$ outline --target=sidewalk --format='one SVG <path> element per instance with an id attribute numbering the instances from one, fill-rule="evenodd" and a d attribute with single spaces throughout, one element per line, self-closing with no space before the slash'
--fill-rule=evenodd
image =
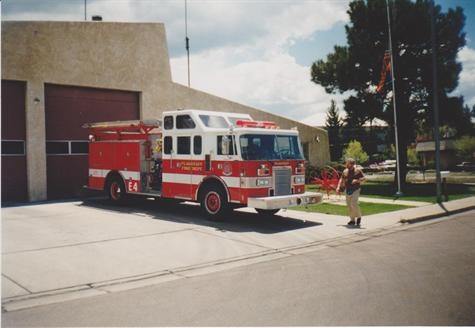
<path id="1" fill-rule="evenodd" d="M 394 212 L 399 214 L 398 216 L 401 223 L 415 223 L 435 218 L 451 215 L 470 210 L 475 209 L 475 197 L 468 197 L 460 199 L 446 202 L 439 204 L 432 204 L 427 206 L 407 209 L 402 211 Z"/>
<path id="2" fill-rule="evenodd" d="M 402 222 L 411 223 L 430 218 L 438 217 L 475 207 L 475 196 L 442 204 L 429 205 L 364 217 L 361 228 L 347 226 L 348 217 L 284 210 L 272 219 L 264 218 L 248 208 L 236 211 L 225 222 L 211 222 L 200 216 L 195 205 L 164 205 L 153 201 L 144 201 L 125 207 L 112 207 L 101 201 L 54 203 L 2 208 L 2 302 L 4 311 L 12 311 L 44 304 L 147 286 L 171 280 L 188 278 L 234 267 L 290 256 L 337 246 L 343 243 L 359 241 L 406 227 Z"/>
<path id="3" fill-rule="evenodd" d="M 359 199 L 360 202 L 375 203 L 384 204 L 403 205 L 407 206 L 418 207 L 434 204 L 429 202 L 415 201 L 392 199 L 377 198 L 360 196 Z M 324 194 L 323 202 L 338 205 L 342 205 L 346 206 L 346 203 L 344 194 L 340 195 L 330 194 L 330 197 Z"/>

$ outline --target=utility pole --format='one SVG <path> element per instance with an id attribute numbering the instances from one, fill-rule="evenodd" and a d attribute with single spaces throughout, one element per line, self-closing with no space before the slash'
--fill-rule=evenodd
<path id="1" fill-rule="evenodd" d="M 441 183 L 440 160 L 440 142 L 439 119 L 438 96 L 437 73 L 437 58 L 436 47 L 437 49 L 436 40 L 435 14 L 434 1 L 432 0 L 430 2 L 431 33 L 432 53 L 432 69 L 433 73 L 432 77 L 433 91 L 433 101 L 434 123 L 434 131 L 435 153 L 436 175 L 436 188 L 437 202 L 440 203 L 442 199 L 441 196 Z"/>
<path id="2" fill-rule="evenodd" d="M 398 133 L 397 118 L 396 95 L 395 80 L 395 76 L 393 56 L 392 42 L 391 29 L 391 22 L 389 6 L 389 0 L 386 0 L 387 14 L 388 27 L 389 43 L 390 61 L 391 65 L 392 89 L 393 106 L 394 116 L 395 143 L 396 151 L 396 162 L 397 162 L 396 166 L 397 170 L 396 169 L 397 178 L 398 190 L 395 195 L 397 197 L 401 197 L 403 194 L 401 188 L 400 160 L 399 147 Z"/>
<path id="3" fill-rule="evenodd" d="M 84 20 L 87 21 L 87 0 L 84 0 Z"/>
<path id="4" fill-rule="evenodd" d="M 190 89 L 190 64 L 189 45 L 189 41 L 187 25 L 187 0 L 185 0 L 185 33 L 186 39 L 185 37 L 186 44 L 187 58 L 187 62 L 188 80 L 188 86 Z"/>

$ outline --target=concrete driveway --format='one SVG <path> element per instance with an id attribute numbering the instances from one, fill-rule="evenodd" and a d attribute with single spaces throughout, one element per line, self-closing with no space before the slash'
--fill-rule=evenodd
<path id="1" fill-rule="evenodd" d="M 176 279 L 237 266 L 288 256 L 301 252 L 310 247 L 319 247 L 322 243 L 353 236 L 361 236 L 368 232 L 399 225 L 398 215 L 382 215 L 364 218 L 361 229 L 347 228 L 347 217 L 292 211 L 281 211 L 280 215 L 270 218 L 261 217 L 251 209 L 235 210 L 225 222 L 212 222 L 203 217 L 196 205 L 141 199 L 134 200 L 121 207 L 112 206 L 105 199 L 93 199 L 82 202 L 69 202 L 49 203 L 2 208 L 2 303 L 11 309 L 33 306 L 41 299 L 50 298 L 49 302 L 59 301 L 65 297 L 80 297 L 132 288 L 146 284 L 154 284 L 164 280 Z"/>

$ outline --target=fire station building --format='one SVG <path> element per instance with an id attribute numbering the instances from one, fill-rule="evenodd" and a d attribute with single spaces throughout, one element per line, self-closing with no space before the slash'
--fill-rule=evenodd
<path id="1" fill-rule="evenodd" d="M 250 114 L 255 120 L 267 120 L 276 122 L 282 128 L 297 127 L 300 133 L 306 158 L 314 165 L 322 165 L 329 161 L 328 137 L 325 130 L 313 127 L 174 83 L 172 79 L 164 25 L 160 23 L 55 22 L 54 22 L 2 22 L 1 137 L 2 141 L 1 174 L 2 202 L 29 201 L 75 197 L 82 186 L 87 184 L 88 170 L 88 131 L 80 126 L 88 122 L 159 118 L 162 112 L 179 108 L 190 108 Z"/>

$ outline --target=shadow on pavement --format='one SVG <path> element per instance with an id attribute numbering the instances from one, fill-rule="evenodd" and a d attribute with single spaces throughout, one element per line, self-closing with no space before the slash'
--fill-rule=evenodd
<path id="1" fill-rule="evenodd" d="M 344 224 L 340 224 L 342 225 L 338 225 L 336 226 L 343 227 L 344 227 L 350 230 L 362 230 L 366 229 L 365 227 L 361 225 L 359 226 Z"/>
<path id="2" fill-rule="evenodd" d="M 122 205 L 111 204 L 109 200 L 104 198 L 93 198 L 89 199 L 83 199 L 83 203 L 76 205 L 101 209 L 121 213 L 149 215 L 158 220 L 164 220 L 177 223 L 182 223 L 199 225 L 214 228 L 219 231 L 244 232 L 248 232 L 252 231 L 264 234 L 270 234 L 293 230 L 302 229 L 320 225 L 321 223 L 280 216 L 265 217 L 254 213 L 249 213 L 235 210 L 230 212 L 229 216 L 219 221 L 214 221 L 209 219 L 203 214 L 199 206 L 192 204 L 181 203 L 171 200 L 156 200 L 141 198 L 132 198 Z"/>

